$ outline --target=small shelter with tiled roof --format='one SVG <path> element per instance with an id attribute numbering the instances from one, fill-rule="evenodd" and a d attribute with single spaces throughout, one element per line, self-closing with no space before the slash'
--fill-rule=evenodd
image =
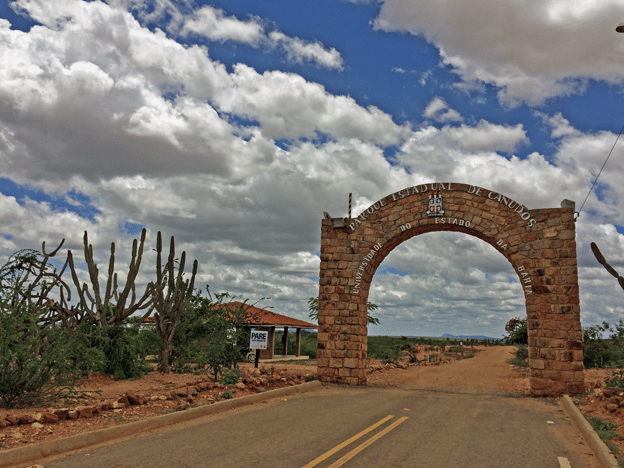
<path id="1" fill-rule="evenodd" d="M 251 318 L 247 323 L 247 325 L 263 330 L 269 330 L 267 350 L 262 350 L 261 356 L 264 358 L 274 359 L 275 339 L 275 332 L 276 328 L 283 328 L 284 332 L 282 339 L 284 357 L 288 356 L 288 350 L 287 345 L 289 328 L 296 328 L 296 345 L 295 356 L 300 358 L 300 343 L 301 329 L 318 329 L 318 325 L 293 318 L 253 306 L 249 304 L 238 302 L 230 302 L 229 306 L 243 309 L 249 313 Z"/>

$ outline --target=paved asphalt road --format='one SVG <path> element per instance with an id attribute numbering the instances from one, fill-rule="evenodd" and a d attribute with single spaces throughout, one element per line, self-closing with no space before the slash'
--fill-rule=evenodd
<path id="1" fill-rule="evenodd" d="M 331 386 L 313 392 L 237 409 L 138 437 L 84 450 L 43 463 L 46 468 L 181 467 L 299 467 L 359 467 L 478 468 L 495 467 L 560 468 L 559 456 L 565 458 L 573 468 L 594 468 L 598 465 L 579 433 L 558 405 L 553 401 L 510 397 L 492 393 L 451 390 L 434 391 L 410 388 L 350 388 Z"/>

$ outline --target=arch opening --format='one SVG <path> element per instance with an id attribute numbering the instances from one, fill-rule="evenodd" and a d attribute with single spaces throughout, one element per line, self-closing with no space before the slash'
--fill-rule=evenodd
<path id="1" fill-rule="evenodd" d="M 500 255 L 493 247 L 477 238 L 456 232 L 431 232 L 410 238 L 390 251 L 376 269 L 371 282 L 367 300 L 380 307 L 372 314 L 381 320 L 379 325 L 368 325 L 368 337 L 374 335 L 403 336 L 438 338 L 446 334 L 456 336 L 485 336 L 499 340 L 503 336 L 506 323 L 513 317 L 526 318 L 525 295 L 520 283 L 520 278 L 506 257 Z"/>

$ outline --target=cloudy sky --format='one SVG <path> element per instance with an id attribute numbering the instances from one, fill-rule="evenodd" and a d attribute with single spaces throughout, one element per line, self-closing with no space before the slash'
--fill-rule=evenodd
<path id="1" fill-rule="evenodd" d="M 624 0 L 449 0 L 410 2 L 403 0 L 236 0 L 107 0 L 0 0 L 0 262 L 19 249 L 56 245 L 62 238 L 80 259 L 82 234 L 87 230 L 99 261 L 106 265 L 111 241 L 117 244 L 117 269 L 123 274 L 132 241 L 145 226 L 148 236 L 142 279 L 153 277 L 156 232 L 175 237 L 178 249 L 200 262 L 197 283 L 254 300 L 267 296 L 259 305 L 307 320 L 307 299 L 318 294 L 320 226 L 324 210 L 336 217 L 347 216 L 348 193 L 354 193 L 354 215 L 386 195 L 412 185 L 435 181 L 463 182 L 500 192 L 532 209 L 559 207 L 562 199 L 576 200 L 582 326 L 624 318 L 624 291 L 594 259 L 588 245 L 595 240 L 611 264 L 624 275 L 624 138 L 615 144 L 624 123 L 624 36 L 614 29 L 624 18 Z M 368 330 L 372 334 L 438 336 L 444 333 L 502 336 L 508 318 L 525 315 L 523 291 L 510 264 L 490 246 L 465 234 L 433 233 L 413 238 L 393 251 L 376 272 L 369 299 L 377 305 L 381 324 Z M 612 155 L 587 201 L 589 191 L 611 149 Z"/>

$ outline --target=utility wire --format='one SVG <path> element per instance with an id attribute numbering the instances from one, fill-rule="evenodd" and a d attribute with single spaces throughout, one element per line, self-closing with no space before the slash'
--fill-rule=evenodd
<path id="1" fill-rule="evenodd" d="M 598 174 L 591 187 L 589 192 L 579 210 L 576 214 L 576 218 L 577 220 L 586 202 L 594 188 L 597 182 L 613 151 L 620 137 L 624 131 L 624 125 L 618 135 L 609 153 Z"/>

